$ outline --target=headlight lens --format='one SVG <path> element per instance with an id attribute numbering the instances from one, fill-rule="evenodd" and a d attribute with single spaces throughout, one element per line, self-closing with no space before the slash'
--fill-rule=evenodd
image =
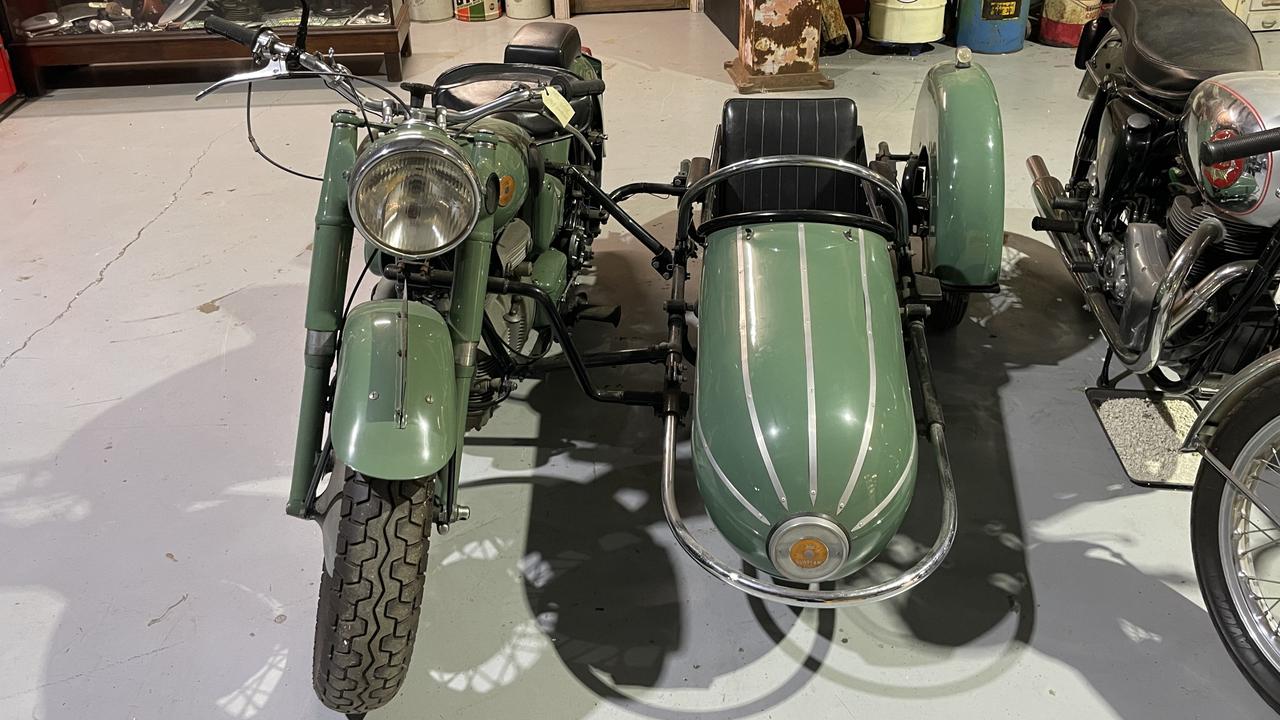
<path id="1" fill-rule="evenodd" d="M 829 518 L 815 515 L 792 516 L 778 525 L 770 536 L 768 544 L 769 555 L 775 567 L 785 578 L 803 582 L 817 582 L 831 578 L 842 567 L 849 552 L 849 541 L 846 532 Z"/>
<path id="2" fill-rule="evenodd" d="M 352 169 L 349 194 L 349 208 L 357 229 L 372 243 L 395 255 L 413 258 L 425 258 L 445 252 L 466 238 L 477 221 L 480 205 L 479 189 L 475 174 L 466 159 L 454 148 L 436 139 L 417 137 L 399 137 L 372 147 L 359 158 Z"/>

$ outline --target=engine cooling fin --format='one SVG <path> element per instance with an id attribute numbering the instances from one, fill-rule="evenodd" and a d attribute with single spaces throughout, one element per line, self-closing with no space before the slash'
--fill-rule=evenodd
<path id="1" fill-rule="evenodd" d="M 1206 204 L 1194 205 L 1189 195 L 1176 197 L 1168 210 L 1167 221 L 1168 239 L 1171 254 L 1206 218 L 1215 217 L 1222 222 L 1226 232 L 1221 240 L 1207 248 L 1193 266 L 1189 276 L 1190 283 L 1196 283 L 1215 268 L 1232 261 L 1257 258 L 1270 235 L 1271 229 L 1250 225 L 1224 213 L 1218 213 Z"/>

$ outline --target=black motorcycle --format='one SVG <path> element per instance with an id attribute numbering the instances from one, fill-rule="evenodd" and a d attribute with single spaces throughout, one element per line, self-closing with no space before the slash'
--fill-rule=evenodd
<path id="1" fill-rule="evenodd" d="M 1091 100 L 1066 186 L 1050 175 L 1039 156 L 1028 158 L 1038 212 L 1033 227 L 1049 234 L 1109 345 L 1098 383 L 1088 394 L 1110 436 L 1117 437 L 1107 420 L 1123 402 L 1148 402 L 1155 410 L 1155 430 L 1139 428 L 1144 462 L 1129 460 L 1113 438 L 1130 479 L 1148 486 L 1194 488 L 1191 523 L 1195 567 L 1208 611 L 1234 660 L 1265 699 L 1280 711 L 1280 370 L 1276 269 L 1280 266 L 1280 178 L 1272 171 L 1280 145 L 1280 73 L 1263 71 L 1257 44 L 1248 28 L 1217 0 L 1118 0 L 1111 12 L 1086 26 L 1075 62 L 1085 73 L 1079 97 Z M 1161 433 L 1173 439 L 1166 461 L 1149 459 Z M 1143 389 L 1122 391 L 1116 384 L 1131 374 L 1142 381 Z M 1112 376 L 1114 361 L 1125 369 Z"/>

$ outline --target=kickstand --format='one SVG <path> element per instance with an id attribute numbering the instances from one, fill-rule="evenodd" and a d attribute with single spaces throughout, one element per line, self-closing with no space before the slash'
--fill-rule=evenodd
<path id="1" fill-rule="evenodd" d="M 1125 370 L 1115 377 L 1110 377 L 1110 365 L 1114 355 L 1113 351 L 1109 346 L 1105 354 L 1102 369 L 1098 377 L 1097 383 L 1100 388 L 1113 389 L 1121 381 L 1133 373 L 1129 370 Z"/>

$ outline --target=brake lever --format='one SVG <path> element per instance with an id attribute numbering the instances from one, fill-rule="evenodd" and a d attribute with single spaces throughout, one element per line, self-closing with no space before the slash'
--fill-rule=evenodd
<path id="1" fill-rule="evenodd" d="M 204 97 L 231 85 L 287 78 L 292 75 L 285 57 L 271 57 L 263 67 L 250 71 L 239 73 L 220 80 L 199 92 L 194 99 L 198 101 Z"/>

